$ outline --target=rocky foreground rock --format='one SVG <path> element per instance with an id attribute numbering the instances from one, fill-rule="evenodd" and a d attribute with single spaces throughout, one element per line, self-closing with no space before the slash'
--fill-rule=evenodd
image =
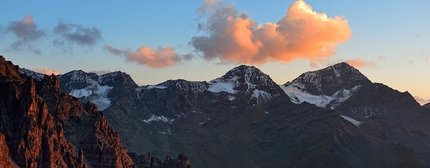
<path id="1" fill-rule="evenodd" d="M 103 113 L 99 112 L 97 106 L 91 103 L 81 104 L 78 100 L 60 89 L 60 83 L 56 76 L 44 76 L 43 79 L 37 80 L 20 73 L 20 69 L 0 55 L 0 167 L 148 167 L 143 155 L 137 156 L 133 154 L 129 154 L 127 149 L 123 147 L 122 143 L 118 134 L 108 123 Z M 187 154 L 181 154 L 178 159 L 172 159 L 157 165 L 149 164 L 153 167 L 190 167 Z M 159 160 L 151 156 L 150 160 Z"/>

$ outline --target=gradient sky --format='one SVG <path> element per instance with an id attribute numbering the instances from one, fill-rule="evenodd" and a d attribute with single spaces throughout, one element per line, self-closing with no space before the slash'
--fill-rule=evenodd
<path id="1" fill-rule="evenodd" d="M 152 1 L 50 1 L 0 1 L 0 55 L 22 67 L 42 72 L 64 73 L 77 69 L 100 73 L 116 71 L 122 71 L 130 74 L 139 85 L 157 84 L 170 79 L 184 79 L 194 81 L 208 81 L 221 76 L 230 69 L 240 64 L 254 65 L 270 76 L 275 82 L 282 84 L 295 78 L 304 72 L 319 69 L 342 61 L 346 61 L 357 68 L 372 81 L 383 83 L 402 92 L 408 91 L 422 104 L 430 101 L 430 9 L 430 0 L 359 1 L 309 0 L 305 1 L 283 0 L 251 1 L 239 0 L 222 2 L 213 0 L 171 1 L 164 0 Z M 278 29 L 272 28 L 279 25 Z"/>

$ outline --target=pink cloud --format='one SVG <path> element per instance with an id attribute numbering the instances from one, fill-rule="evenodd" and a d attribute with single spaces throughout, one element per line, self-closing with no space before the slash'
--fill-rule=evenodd
<path id="1" fill-rule="evenodd" d="M 348 60 L 345 60 L 345 62 L 346 62 L 350 65 L 357 68 L 366 67 L 376 67 L 376 64 L 373 62 L 369 61 L 369 62 L 361 60 L 362 59 L 352 59 Z"/>
<path id="2" fill-rule="evenodd" d="M 427 100 L 418 96 L 414 96 L 414 99 L 419 103 L 422 105 L 423 105 L 430 102 L 430 99 Z"/>
<path id="3" fill-rule="evenodd" d="M 344 42 L 350 38 L 351 32 L 348 22 L 344 17 L 338 16 L 331 18 L 324 13 L 320 13 L 313 11 L 311 6 L 307 4 L 302 0 L 295 1 L 288 9 L 285 16 L 276 23 L 272 23 L 258 24 L 244 13 L 238 13 L 234 7 L 226 5 L 223 1 L 216 1 L 211 0 L 204 3 L 196 12 L 208 17 L 205 22 L 198 25 L 200 30 L 204 30 L 205 34 L 201 36 L 196 36 L 191 39 L 190 44 L 208 60 L 218 59 L 223 62 L 255 64 L 260 64 L 272 61 L 288 62 L 295 59 L 306 59 L 310 60 L 328 58 L 335 54 L 335 49 L 338 44 Z"/>
<path id="4" fill-rule="evenodd" d="M 58 70 L 54 70 L 47 68 L 40 69 L 36 68 L 31 69 L 36 72 L 44 74 L 49 75 L 53 74 L 56 75 L 60 74 L 60 71 Z"/>
<path id="5" fill-rule="evenodd" d="M 182 61 L 182 56 L 176 53 L 172 47 L 159 47 L 155 49 L 150 48 L 152 47 L 144 46 L 140 47 L 137 51 L 133 52 L 130 51 L 130 49 L 122 50 L 111 47 L 113 46 L 105 45 L 104 50 L 106 50 L 111 53 L 115 55 L 124 56 L 128 62 L 129 61 L 135 62 L 142 65 L 146 65 L 153 68 L 161 68 L 165 67 L 172 66 Z"/>

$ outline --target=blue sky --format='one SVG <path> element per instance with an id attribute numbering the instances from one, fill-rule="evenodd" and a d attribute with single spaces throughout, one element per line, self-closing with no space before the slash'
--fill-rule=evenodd
<path id="1" fill-rule="evenodd" d="M 284 83 L 295 78 L 303 72 L 317 69 L 342 61 L 362 61 L 356 67 L 372 81 L 383 83 L 402 92 L 408 91 L 422 103 L 428 102 L 430 98 L 430 14 L 430 1 L 420 0 L 405 1 L 401 0 L 387 1 L 325 1 L 309 0 L 305 1 L 317 14 L 326 13 L 328 18 L 343 17 L 351 31 L 347 38 L 333 39 L 335 53 L 322 57 L 309 57 L 310 53 L 296 52 L 293 58 L 285 58 L 269 57 L 266 61 L 256 60 L 265 56 L 246 52 L 254 48 L 237 51 L 241 54 L 247 54 L 253 59 L 245 60 L 246 56 L 229 55 L 224 51 L 218 51 L 216 47 L 208 49 L 222 55 L 205 53 L 192 41 L 193 37 L 209 37 L 208 31 L 198 30 L 198 23 L 208 23 L 208 19 L 213 13 L 195 13 L 203 5 L 205 1 L 129 1 L 125 2 L 115 1 L 70 1 L 66 2 L 54 1 L 21 1 L 2 1 L 0 7 L 2 14 L 0 18 L 0 54 L 24 68 L 42 70 L 46 68 L 63 73 L 76 69 L 81 69 L 88 72 L 94 71 L 103 72 L 120 70 L 130 74 L 139 85 L 159 83 L 169 79 L 184 79 L 196 81 L 208 81 L 218 77 L 239 64 L 254 65 L 269 75 L 278 83 Z M 268 22 L 275 24 L 282 19 L 295 1 L 291 0 L 245 1 L 238 0 L 234 1 L 225 1 L 221 9 L 232 7 L 237 11 L 238 16 L 244 12 L 247 16 L 246 20 L 263 26 Z M 20 27 L 13 27 L 14 23 L 22 22 L 27 17 L 32 17 L 32 22 L 36 27 L 31 36 L 23 37 L 16 34 Z M 173 51 L 166 59 L 148 62 L 148 58 L 140 59 L 145 53 L 157 51 L 160 46 L 160 56 L 165 56 L 169 46 Z M 226 47 L 222 42 L 204 38 L 209 42 L 214 43 L 220 48 Z M 68 28 L 55 31 L 60 23 Z M 340 28 L 332 31 L 328 36 L 340 32 Z M 265 41 L 263 37 L 258 36 L 253 32 L 257 40 Z M 106 46 L 112 47 L 117 53 L 107 50 Z M 23 44 L 13 47 L 20 40 Z M 278 48 L 268 48 L 269 52 Z M 192 60 L 184 57 L 192 55 Z M 64 43 L 52 43 L 56 40 Z M 318 28 L 309 27 L 311 31 Z M 38 30 L 44 33 L 37 35 Z M 297 44 L 308 44 L 298 41 Z"/>

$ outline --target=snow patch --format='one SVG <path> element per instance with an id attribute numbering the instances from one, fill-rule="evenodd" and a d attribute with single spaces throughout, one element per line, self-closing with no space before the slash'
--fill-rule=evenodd
<path id="1" fill-rule="evenodd" d="M 85 88 L 81 89 L 75 89 L 69 92 L 71 93 L 68 93 L 72 96 L 77 98 L 86 97 L 90 96 L 92 94 L 92 90 Z"/>
<path id="2" fill-rule="evenodd" d="M 341 77 L 341 74 L 336 68 L 332 67 L 332 68 L 334 71 L 335 75 L 337 78 Z"/>
<path id="3" fill-rule="evenodd" d="M 229 95 L 228 98 L 230 101 L 233 101 L 236 97 Z"/>
<path id="4" fill-rule="evenodd" d="M 113 87 L 109 86 L 103 86 L 99 85 L 96 81 L 93 80 L 88 78 L 87 81 L 90 85 L 84 88 L 80 89 L 75 89 L 70 91 L 69 94 L 74 97 L 78 98 L 82 98 L 83 96 L 86 100 L 87 99 L 96 105 L 100 111 L 102 111 L 110 107 L 111 106 L 111 102 L 107 96 L 109 92 Z M 74 76 L 75 74 L 74 78 L 77 79 L 83 79 L 78 77 L 78 76 L 75 71 Z"/>
<path id="5" fill-rule="evenodd" d="M 280 85 L 280 86 L 284 91 L 290 98 L 291 101 L 296 104 L 300 104 L 304 102 L 309 102 L 307 103 L 313 104 L 319 107 L 326 107 L 330 102 L 334 103 L 329 108 L 333 109 L 351 97 L 360 87 L 360 85 L 358 85 L 348 90 L 346 89 L 342 89 L 336 92 L 332 95 L 313 95 L 309 93 L 305 90 L 301 84 L 293 84 L 288 86 Z"/>
<path id="6" fill-rule="evenodd" d="M 356 120 L 352 118 L 342 115 L 340 115 L 341 117 L 350 122 L 358 127 L 362 122 Z"/>
<path id="7" fill-rule="evenodd" d="M 171 123 L 175 120 L 174 119 L 170 119 L 166 117 L 162 116 L 164 115 L 158 116 L 152 115 L 149 119 L 143 120 L 142 121 L 148 124 L 150 124 L 150 123 L 155 121 L 156 122 L 161 121 L 166 123 L 173 124 Z"/>
<path id="8" fill-rule="evenodd" d="M 44 77 L 45 75 L 41 73 L 35 72 L 34 71 L 23 68 L 20 69 L 21 74 L 24 74 L 38 81 L 41 81 Z"/>
<path id="9" fill-rule="evenodd" d="M 218 82 L 220 83 L 215 83 L 210 86 L 207 90 L 211 92 L 218 93 L 222 92 L 226 92 L 232 94 L 234 94 L 236 92 L 233 88 L 235 87 L 234 83 L 230 82 Z"/>
<path id="10" fill-rule="evenodd" d="M 297 88 L 290 85 L 286 87 L 282 85 L 280 86 L 284 91 L 288 96 L 289 96 L 291 101 L 296 104 L 300 104 L 304 102 L 309 102 L 307 103 L 313 104 L 319 107 L 324 107 L 331 102 L 334 98 L 329 96 L 319 95 L 313 95 L 305 91 L 303 91 Z"/>
<path id="11" fill-rule="evenodd" d="M 148 85 L 148 87 L 147 85 L 145 89 L 165 89 L 168 87 L 166 86 L 162 86 L 152 85 Z"/>
<path id="12" fill-rule="evenodd" d="M 266 102 L 270 100 L 272 96 L 270 93 L 260 90 L 256 89 L 258 90 L 254 90 L 252 95 L 251 98 L 252 100 L 253 98 L 257 99 L 257 103 L 259 103 Z"/>
<path id="13" fill-rule="evenodd" d="M 207 122 L 211 120 L 209 117 L 207 120 L 199 123 L 200 126 L 207 123 Z"/>

